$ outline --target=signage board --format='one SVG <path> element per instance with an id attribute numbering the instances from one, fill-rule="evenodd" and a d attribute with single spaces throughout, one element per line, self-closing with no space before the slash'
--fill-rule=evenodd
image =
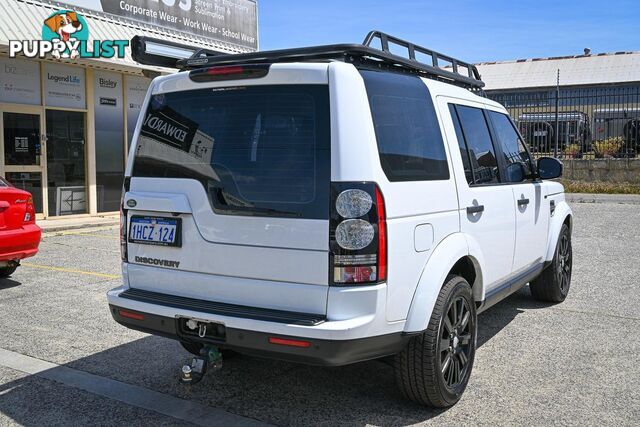
<path id="1" fill-rule="evenodd" d="M 82 186 L 70 186 L 66 187 L 56 187 L 56 216 L 66 215 L 86 213 L 86 189 Z"/>
<path id="2" fill-rule="evenodd" d="M 41 86 L 40 77 L 40 64 L 37 62 L 5 57 L 0 57 L 0 103 L 14 103 L 36 105 L 40 105 L 41 101 L 41 97 L 40 90 Z"/>
<path id="3" fill-rule="evenodd" d="M 86 109 L 86 95 L 85 72 L 84 68 L 63 65 L 55 63 L 44 63 L 44 73 L 45 105 L 56 107 Z"/>
<path id="4" fill-rule="evenodd" d="M 169 28 L 240 46 L 254 50 L 258 48 L 257 5 L 256 0 L 105 0 L 66 0 L 62 3 L 107 13 L 118 16 L 136 20 L 166 28 Z"/>
<path id="5" fill-rule="evenodd" d="M 123 172 L 124 150 L 123 96 L 123 74 L 95 70 L 93 86 L 94 92 L 95 128 L 96 152 L 96 169 L 98 174 L 110 172 Z"/>

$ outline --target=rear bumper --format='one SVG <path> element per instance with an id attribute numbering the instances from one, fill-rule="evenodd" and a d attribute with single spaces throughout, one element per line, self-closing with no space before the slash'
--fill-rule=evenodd
<path id="1" fill-rule="evenodd" d="M 24 259 L 36 255 L 41 237 L 41 230 L 35 223 L 21 227 L 20 229 L 0 231 L 0 262 Z"/>
<path id="2" fill-rule="evenodd" d="M 120 314 L 122 309 L 114 305 L 110 305 L 110 310 L 114 320 L 124 326 L 136 330 L 173 339 L 194 342 L 199 342 L 256 356 L 314 365 L 329 366 L 339 366 L 391 355 L 401 351 L 411 336 L 400 332 L 371 337 L 347 340 L 333 340 L 298 337 L 226 327 L 224 337 L 218 340 L 212 339 L 201 341 L 192 337 L 186 337 L 179 332 L 178 319 L 141 312 L 126 310 L 129 317 L 133 313 L 137 318 L 124 317 Z M 310 343 L 308 347 L 299 347 L 270 343 L 268 338 L 274 338 L 304 340 Z"/>
<path id="3" fill-rule="evenodd" d="M 117 322 L 129 328 L 184 341 L 203 342 L 253 355 L 315 365 L 338 366 L 395 354 L 403 348 L 410 336 L 403 332 L 404 322 L 385 322 L 386 283 L 366 288 L 341 288 L 330 291 L 327 315 L 312 315 L 287 311 L 254 308 L 230 304 L 216 303 L 141 290 L 137 288 L 122 287 L 111 290 L 107 295 L 111 313 Z M 193 334 L 186 336 L 184 330 L 184 318 L 224 325 L 225 335 L 221 337 L 201 339 Z M 309 345 L 303 348 L 270 343 L 268 338 L 280 338 L 307 341 Z M 120 313 L 121 309 L 135 314 L 124 318 Z"/>

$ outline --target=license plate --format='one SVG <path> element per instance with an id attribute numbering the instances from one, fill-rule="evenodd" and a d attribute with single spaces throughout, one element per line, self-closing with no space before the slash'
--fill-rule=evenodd
<path id="1" fill-rule="evenodd" d="M 134 217 L 131 218 L 129 234 L 129 242 L 154 245 L 169 246 L 181 246 L 181 220 L 177 218 L 151 217 Z"/>

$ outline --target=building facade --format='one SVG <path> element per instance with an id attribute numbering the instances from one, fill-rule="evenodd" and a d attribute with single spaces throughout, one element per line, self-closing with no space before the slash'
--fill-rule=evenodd
<path id="1" fill-rule="evenodd" d="M 53 37 L 59 36 L 66 41 L 69 37 L 62 28 L 68 24 L 71 31 L 87 31 L 86 50 L 99 46 L 102 41 L 129 40 L 136 34 L 224 53 L 252 52 L 258 49 L 257 20 L 257 6 L 255 0 L 97 0 L 72 0 L 64 2 L 41 0 L 1 0 L 0 5 L 0 142 L 0 175 L 16 186 L 31 191 L 39 217 L 96 214 L 118 211 L 122 181 L 129 146 L 147 89 L 153 77 L 176 70 L 141 65 L 132 60 L 129 47 L 125 48 L 123 57 L 85 57 L 67 49 L 59 59 L 51 55 L 33 58 L 27 57 L 26 49 L 19 55 L 10 56 L 12 43 L 38 41 L 45 40 L 49 28 Z"/>

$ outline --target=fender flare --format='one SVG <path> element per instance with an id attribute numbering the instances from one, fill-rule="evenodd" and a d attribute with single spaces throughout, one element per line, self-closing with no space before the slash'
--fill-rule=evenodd
<path id="1" fill-rule="evenodd" d="M 573 214 L 571 209 L 564 199 L 556 206 L 553 216 L 550 219 L 550 221 L 547 247 L 544 261 L 552 261 L 555 251 L 561 228 L 568 216 L 570 219 L 570 231 L 571 231 L 573 219 Z"/>
<path id="2" fill-rule="evenodd" d="M 470 254 L 467 236 L 462 233 L 454 233 L 442 240 L 434 250 L 423 270 L 420 279 L 416 288 L 404 327 L 404 332 L 421 332 L 427 328 L 435 302 L 448 274 L 456 263 L 462 258 L 471 256 L 476 272 L 476 283 L 482 283 L 481 270 L 478 266 L 482 265 L 474 255 Z"/>

